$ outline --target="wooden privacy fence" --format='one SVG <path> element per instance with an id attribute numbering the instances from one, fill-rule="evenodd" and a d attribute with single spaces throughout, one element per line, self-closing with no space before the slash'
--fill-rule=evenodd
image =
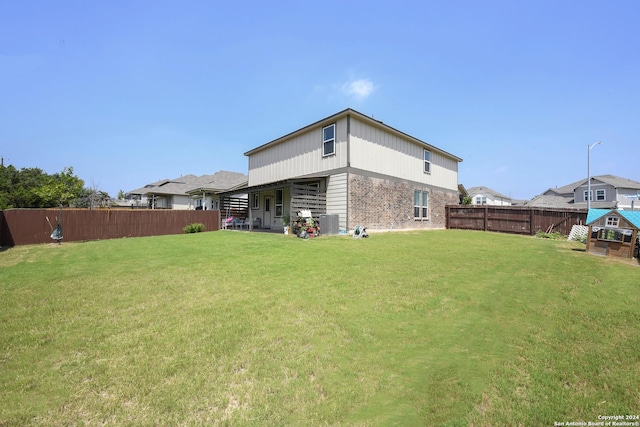
<path id="1" fill-rule="evenodd" d="M 220 212 L 216 210 L 126 210 L 109 209 L 99 210 L 75 209 L 63 209 L 62 213 L 57 209 L 13 209 L 0 212 L 0 246 L 10 246 L 53 242 L 50 236 L 61 217 L 62 225 L 63 242 L 160 235 L 181 234 L 185 226 L 192 223 L 201 223 L 205 225 L 205 231 L 214 231 L 219 229 L 220 219 Z"/>
<path id="2" fill-rule="evenodd" d="M 472 206 L 450 205 L 446 208 L 446 229 L 467 229 L 533 235 L 540 231 L 545 232 L 557 232 L 568 236 L 573 225 L 585 225 L 587 214 L 587 209 L 540 208 L 515 206 Z"/>

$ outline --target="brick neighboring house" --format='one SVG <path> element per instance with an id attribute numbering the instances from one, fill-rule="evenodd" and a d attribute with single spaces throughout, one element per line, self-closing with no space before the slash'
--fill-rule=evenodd
<path id="1" fill-rule="evenodd" d="M 352 109 L 346 109 L 246 152 L 248 159 L 248 187 L 241 190 L 249 195 L 248 221 L 273 230 L 283 229 L 282 218 L 288 215 L 294 220 L 300 210 L 310 210 L 316 220 L 323 214 L 337 216 L 339 230 L 353 230 L 358 224 L 372 229 L 420 229 L 445 228 L 445 205 L 459 203 L 458 182 L 458 164 L 463 159 Z"/>

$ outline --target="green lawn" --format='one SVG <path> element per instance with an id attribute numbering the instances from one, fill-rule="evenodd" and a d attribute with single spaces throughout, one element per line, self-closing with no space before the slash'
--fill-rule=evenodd
<path id="1" fill-rule="evenodd" d="M 375 234 L 363 240 L 340 236 L 305 240 L 282 235 L 224 231 L 183 235 L 18 247 L 0 252 L 0 425 L 349 425 L 366 426 L 409 425 L 540 426 L 569 421 L 598 421 L 598 415 L 634 415 L 640 413 L 640 268 L 636 262 L 621 262 L 584 253 L 584 244 L 493 233 L 446 230 L 420 232 Z"/>

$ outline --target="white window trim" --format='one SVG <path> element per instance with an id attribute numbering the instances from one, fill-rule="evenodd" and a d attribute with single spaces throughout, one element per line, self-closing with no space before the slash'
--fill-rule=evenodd
<path id="1" fill-rule="evenodd" d="M 431 173 L 430 166 L 431 168 L 431 153 L 429 150 L 425 149 L 423 153 L 423 162 L 424 160 L 423 171 L 424 173 L 429 174 Z M 427 161 L 427 154 L 428 152 L 428 157 L 429 159 Z"/>
<path id="2" fill-rule="evenodd" d="M 615 216 L 608 216 L 606 219 L 606 227 L 609 228 L 618 228 L 620 223 L 620 217 L 613 215 Z"/>
<path id="3" fill-rule="evenodd" d="M 606 190 L 604 189 L 598 189 L 595 191 L 596 195 L 596 201 L 605 201 L 606 199 Z M 599 198 L 599 192 L 601 192 L 603 197 L 601 198 Z"/>
<path id="4" fill-rule="evenodd" d="M 583 197 L 583 201 L 587 201 L 588 199 L 588 195 L 590 196 L 589 199 L 591 201 L 593 201 L 593 190 L 591 190 L 590 194 L 588 190 L 584 190 Z"/>
<path id="5" fill-rule="evenodd" d="M 323 157 L 332 156 L 330 155 L 335 155 L 336 149 L 336 124 L 334 123 L 329 125 L 322 128 L 322 149 Z M 332 127 L 333 129 L 333 138 L 330 138 L 325 140 L 324 133 L 325 135 L 325 129 L 329 128 Z M 332 142 L 333 150 L 330 152 L 326 152 L 326 146 L 328 142 Z"/>
<path id="6" fill-rule="evenodd" d="M 251 193 L 253 194 L 252 205 L 252 209 L 259 209 L 259 193 Z"/>
<path id="7" fill-rule="evenodd" d="M 419 220 L 429 220 L 429 192 L 420 190 L 414 190 L 414 202 L 413 206 L 414 210 L 414 220 L 418 221 Z M 419 199 L 418 204 L 415 203 L 416 194 L 419 194 Z M 424 200 L 425 194 L 427 199 L 426 201 L 426 205 L 424 205 Z M 415 215 L 416 208 L 418 208 L 418 216 Z M 426 209 L 426 214 L 424 213 Z"/>

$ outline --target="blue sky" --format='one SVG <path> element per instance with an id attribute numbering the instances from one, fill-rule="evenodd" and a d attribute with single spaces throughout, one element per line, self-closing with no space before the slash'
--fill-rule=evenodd
<path id="1" fill-rule="evenodd" d="M 66 1 L 0 0 L 0 153 L 6 165 L 40 168 L 52 174 L 70 165 L 87 186 L 103 189 L 113 196 L 163 178 L 214 173 L 220 169 L 247 173 L 246 151 L 341 110 L 350 107 L 464 159 L 459 168 L 459 182 L 468 187 L 484 185 L 514 198 L 529 199 L 550 187 L 560 186 L 587 177 L 587 145 L 602 140 L 591 152 L 591 175 L 612 174 L 640 181 L 640 2 L 635 0 L 591 1 L 417 1 L 413 2 L 307 1 Z"/>

